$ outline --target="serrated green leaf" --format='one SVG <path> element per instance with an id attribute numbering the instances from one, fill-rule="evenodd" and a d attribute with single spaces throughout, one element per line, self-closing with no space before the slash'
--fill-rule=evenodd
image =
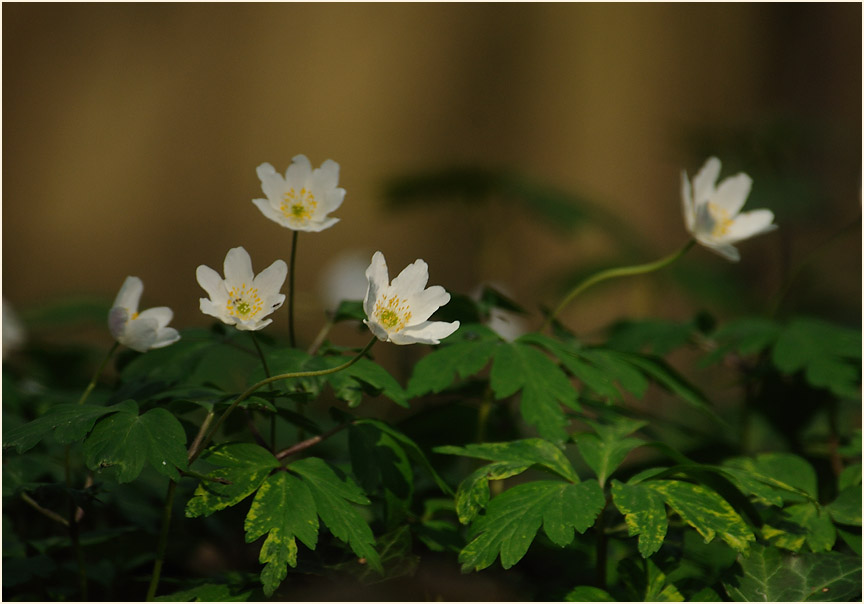
<path id="1" fill-rule="evenodd" d="M 844 555 L 836 552 L 808 553 L 798 555 L 783 553 L 776 548 L 753 544 L 748 556 L 738 556 L 741 570 L 723 583 L 727 593 L 734 601 L 759 601 L 782 602 L 813 601 L 848 601 L 861 599 L 861 557 Z"/>
<path id="2" fill-rule="evenodd" d="M 683 520 L 697 530 L 708 543 L 717 535 L 737 551 L 746 551 L 755 537 L 749 527 L 731 505 L 714 491 L 704 486 L 676 480 L 650 480 L 641 484 L 651 489 L 662 497 L 668 506 L 674 510 Z"/>
<path id="3" fill-rule="evenodd" d="M 710 405 L 705 396 L 662 359 L 628 353 L 619 353 L 619 359 L 625 360 L 642 371 L 646 375 L 654 380 L 657 384 L 693 406 L 702 410 L 710 410 Z"/>
<path id="4" fill-rule="evenodd" d="M 731 352 L 735 352 L 745 357 L 760 352 L 773 344 L 780 332 L 780 328 L 775 322 L 768 319 L 756 318 L 746 318 L 731 322 L 720 327 L 713 335 L 718 347 L 705 357 L 704 364 L 715 363 L 720 361 Z"/>
<path id="5" fill-rule="evenodd" d="M 485 515 L 478 518 L 471 527 L 471 540 L 460 553 L 459 558 L 464 570 L 480 570 L 489 566 L 500 556 L 502 566 L 506 569 L 511 567 L 523 557 L 541 525 L 547 535 L 553 542 L 562 547 L 572 541 L 575 531 L 582 533 L 592 525 L 605 504 L 603 492 L 598 483 L 592 480 L 576 484 L 553 481 L 538 481 L 518 485 L 495 497 L 487 507 Z"/>
<path id="6" fill-rule="evenodd" d="M 615 351 L 600 349 L 587 349 L 580 352 L 581 356 L 595 365 L 611 379 L 616 382 L 625 390 L 637 398 L 642 398 L 650 382 L 642 372 L 626 361 L 618 356 Z"/>
<path id="7" fill-rule="evenodd" d="M 862 526 L 862 493 L 861 484 L 848 487 L 841 491 L 835 500 L 825 508 L 837 524 L 857 526 Z"/>
<path id="8" fill-rule="evenodd" d="M 663 498 L 648 487 L 640 484 L 628 485 L 615 480 L 612 484 L 612 494 L 614 504 L 625 517 L 629 536 L 638 536 L 638 549 L 643 558 L 647 558 L 657 552 L 663 544 L 668 527 L 668 520 Z"/>
<path id="9" fill-rule="evenodd" d="M 858 463 L 845 467 L 838 478 L 838 489 L 842 491 L 848 487 L 862 484 L 862 464 Z"/>
<path id="10" fill-rule="evenodd" d="M 190 601 L 209 602 L 217 602 L 248 601 L 252 594 L 252 590 L 243 591 L 235 594 L 229 586 L 225 584 L 206 583 L 190 589 L 179 591 L 169 595 L 161 596 L 154 598 L 154 601 L 161 602 L 186 602 Z"/>
<path id="11" fill-rule="evenodd" d="M 309 457 L 289 464 L 288 469 L 302 477 L 309 489 L 316 504 L 319 516 L 335 537 L 347 543 L 358 557 L 365 559 L 372 569 L 382 570 L 379 556 L 374 546 L 375 539 L 368 524 L 350 504 L 354 503 L 368 505 L 369 501 L 360 488 L 348 476 L 340 475 L 322 459 Z"/>
<path id="12" fill-rule="evenodd" d="M 138 477 L 146 461 L 160 473 L 174 480 L 179 479 L 178 469 L 185 470 L 187 466 L 186 435 L 180 422 L 166 410 L 157 407 L 140 416 L 136 413 L 124 412 L 116 413 L 100 420 L 85 441 L 83 449 L 86 465 L 93 470 L 111 468 L 117 472 L 117 480 L 121 483 L 128 482 Z"/>
<path id="13" fill-rule="evenodd" d="M 408 404 L 405 392 L 399 383 L 381 366 L 366 358 L 361 358 L 348 368 L 325 377 L 330 382 L 338 396 L 352 385 L 345 386 L 345 380 L 352 380 L 370 394 L 376 395 L 382 394 L 399 405 L 408 408 Z M 343 364 L 346 360 L 337 356 L 335 365 Z"/>
<path id="14" fill-rule="evenodd" d="M 693 321 L 684 323 L 659 319 L 644 319 L 640 320 L 626 320 L 618 322 L 611 327 L 606 345 L 610 348 L 632 352 L 646 352 L 662 356 L 666 355 L 673 350 L 686 344 L 694 329 Z"/>
<path id="15" fill-rule="evenodd" d="M 462 378 L 478 373 L 489 363 L 498 345 L 498 341 L 488 338 L 461 341 L 438 348 L 421 359 L 414 367 L 413 372 L 408 384 L 407 393 L 410 398 L 420 396 L 431 392 L 438 393 L 449 387 L 454 381 L 457 375 Z"/>
<path id="16" fill-rule="evenodd" d="M 605 484 L 607 479 L 620 465 L 630 451 L 644 444 L 641 439 L 629 438 L 612 439 L 604 440 L 598 434 L 586 433 L 575 436 L 577 447 L 584 460 L 594 472 L 601 486 Z"/>
<path id="17" fill-rule="evenodd" d="M 361 425 L 354 424 L 349 429 L 349 447 L 352 471 L 365 491 L 371 493 L 381 488 L 384 494 L 387 526 L 392 527 L 402 521 L 413 496 L 414 488 L 413 473 L 406 454 L 400 445 L 388 434 L 369 424 Z"/>
<path id="18" fill-rule="evenodd" d="M 469 444 L 464 447 L 452 446 L 441 446 L 434 449 L 436 453 L 459 455 L 493 461 L 530 465 L 538 464 L 552 471 L 571 482 L 579 482 L 579 478 L 569 461 L 560 449 L 548 441 L 537 438 L 530 438 L 510 442 Z"/>
<path id="19" fill-rule="evenodd" d="M 456 493 L 456 509 L 459 520 L 462 524 L 469 524 L 487 504 L 490 498 L 488 484 L 489 480 L 502 480 L 518 474 L 529 468 L 530 464 L 507 462 L 497 462 L 483 466 L 474 471 L 460 483 Z"/>
<path id="20" fill-rule="evenodd" d="M 811 503 L 793 504 L 785 509 L 775 511 L 766 521 L 762 528 L 762 534 L 768 542 L 778 547 L 796 552 L 800 551 L 806 543 L 813 552 L 830 550 L 833 546 L 836 539 L 836 532 L 829 516 L 820 506 Z"/>
<path id="21" fill-rule="evenodd" d="M 13 429 L 4 434 L 3 447 L 15 447 L 18 453 L 22 453 L 30 449 L 43 439 L 49 432 L 54 431 L 55 438 L 62 444 L 66 444 L 78 441 L 84 438 L 99 418 L 114 413 L 120 412 L 137 414 L 137 405 L 134 401 L 128 400 L 109 407 L 72 404 L 60 404 L 53 407 L 45 415 L 19 427 Z"/>
<path id="22" fill-rule="evenodd" d="M 602 589 L 590 586 L 579 586 L 574 588 L 565 595 L 564 602 L 614 602 L 616 601 L 609 593 Z"/>
<path id="23" fill-rule="evenodd" d="M 400 444 L 405 451 L 412 460 L 426 469 L 441 490 L 446 494 L 453 494 L 452 490 L 436 471 L 423 452 L 417 444 L 407 436 L 384 422 L 368 418 L 355 420 L 356 425 L 368 425 L 373 426 L 382 432 L 387 434 Z"/>
<path id="24" fill-rule="evenodd" d="M 651 560 L 637 560 L 633 558 L 624 558 L 619 564 L 618 571 L 623 582 L 636 600 L 650 602 L 682 602 L 684 598 L 675 585 L 669 582 L 664 572 Z"/>
<path id="25" fill-rule="evenodd" d="M 568 422 L 561 405 L 576 408 L 576 392 L 569 380 L 560 367 L 537 349 L 517 342 L 500 345 L 495 352 L 494 361 L 490 374 L 490 385 L 498 400 L 511 396 L 521 389 L 521 402 L 520 409 L 523 419 L 529 424 L 535 426 L 542 437 L 557 443 L 563 442 L 568 437 L 565 428 Z"/>
<path id="26" fill-rule="evenodd" d="M 202 480 L 186 505 L 186 517 L 207 516 L 216 511 L 235 505 L 256 491 L 270 473 L 281 465 L 271 452 L 258 445 L 245 443 L 233 443 L 209 450 L 202 456 L 207 461 L 220 467 L 208 473 L 207 477 L 225 480 L 231 484 Z"/>
<path id="27" fill-rule="evenodd" d="M 316 503 L 307 482 L 286 472 L 278 472 L 265 480 L 258 490 L 245 520 L 246 542 L 251 542 L 267 534 L 259 554 L 259 562 L 266 565 L 260 575 L 265 594 L 270 596 L 287 575 L 287 566 L 297 567 L 297 548 L 295 536 L 311 549 L 316 549 L 318 533 L 318 516 Z"/>
<path id="28" fill-rule="evenodd" d="M 803 370 L 807 381 L 813 386 L 827 389 L 839 397 L 856 398 L 860 396 L 860 385 L 861 353 L 862 343 L 860 330 L 847 329 L 820 320 L 804 318 L 796 318 L 781 331 L 772 351 L 772 361 L 781 372 L 788 374 Z"/>

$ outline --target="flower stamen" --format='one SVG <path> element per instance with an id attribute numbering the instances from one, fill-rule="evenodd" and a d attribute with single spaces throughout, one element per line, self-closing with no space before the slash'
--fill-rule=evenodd
<path id="1" fill-rule="evenodd" d="M 712 202 L 708 202 L 707 207 L 713 222 L 712 231 L 712 235 L 715 237 L 721 237 L 727 235 L 729 230 L 734 222 L 727 211 L 723 208 Z"/>
<path id="2" fill-rule="evenodd" d="M 294 188 L 290 188 L 283 196 L 280 209 L 286 219 L 295 224 L 303 225 L 308 223 L 314 214 L 318 203 L 313 193 L 305 188 L 303 188 L 297 193 Z"/>
<path id="3" fill-rule="evenodd" d="M 248 319 L 253 318 L 263 309 L 263 302 L 256 288 L 247 288 L 246 284 L 242 284 L 240 288 L 234 287 L 229 290 L 229 297 L 226 306 L 226 310 L 229 316 L 234 316 L 243 319 Z"/>
<path id="4" fill-rule="evenodd" d="M 406 301 L 396 296 L 385 296 L 376 302 L 374 315 L 378 323 L 385 327 L 388 332 L 398 332 L 402 330 L 410 320 L 412 316 L 409 306 Z"/>

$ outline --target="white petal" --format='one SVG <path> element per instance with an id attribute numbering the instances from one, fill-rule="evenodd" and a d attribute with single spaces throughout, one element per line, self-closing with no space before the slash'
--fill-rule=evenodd
<path id="1" fill-rule="evenodd" d="M 388 271 L 385 258 L 380 251 L 376 251 L 373 255 L 372 260 L 365 273 L 367 278 L 368 283 L 366 295 L 364 299 L 364 310 L 368 318 L 371 317 L 374 310 L 376 301 L 381 293 L 388 285 L 389 280 Z"/>
<path id="2" fill-rule="evenodd" d="M 724 179 L 717 188 L 711 201 L 726 211 L 730 217 L 734 217 L 739 213 L 745 202 L 750 192 L 752 185 L 752 180 L 746 173 L 739 173 L 737 175 Z"/>
<path id="3" fill-rule="evenodd" d="M 443 339 L 455 332 L 459 326 L 459 322 L 457 321 L 451 323 L 441 322 L 431 322 L 427 321 L 419 325 L 407 327 L 399 332 L 391 334 L 390 338 L 393 343 L 399 345 L 403 345 L 416 343 L 431 344 L 438 344 Z"/>
<path id="4" fill-rule="evenodd" d="M 338 163 L 329 159 L 323 162 L 320 168 L 315 169 L 312 173 L 309 185 L 317 190 L 325 191 L 337 187 L 338 183 L 340 167 Z"/>
<path id="5" fill-rule="evenodd" d="M 131 315 L 137 312 L 139 303 L 143 290 L 143 283 L 140 278 L 132 276 L 127 276 L 111 307 L 122 307 L 128 309 Z"/>
<path id="6" fill-rule="evenodd" d="M 714 186 L 719 176 L 721 168 L 721 162 L 717 157 L 712 157 L 707 160 L 703 166 L 693 179 L 692 184 L 694 205 L 698 206 L 708 202 L 714 194 Z"/>
<path id="7" fill-rule="evenodd" d="M 207 293 L 211 300 L 216 304 L 224 304 L 227 300 L 227 292 L 224 281 L 220 275 L 213 269 L 205 265 L 199 265 L 196 270 L 196 277 L 199 284 Z"/>
<path id="8" fill-rule="evenodd" d="M 312 170 L 311 165 L 307 157 L 301 154 L 292 158 L 292 163 L 286 170 L 285 178 L 286 188 L 301 188 L 305 187 Z"/>
<path id="9" fill-rule="evenodd" d="M 206 298 L 199 298 L 199 309 L 204 314 L 216 318 L 225 323 L 231 324 L 231 322 L 225 311 L 225 304 L 224 300 L 221 304 L 217 304 Z"/>
<path id="10" fill-rule="evenodd" d="M 283 285 L 287 276 L 288 266 L 282 259 L 278 259 L 256 276 L 252 282 L 251 286 L 257 289 L 262 299 L 267 297 L 276 296 Z"/>
<path id="11" fill-rule="evenodd" d="M 400 297 L 406 297 L 423 290 L 428 280 L 428 267 L 425 261 L 418 259 L 413 263 L 408 265 L 391 283 L 392 288 L 397 292 Z"/>
<path id="12" fill-rule="evenodd" d="M 433 286 L 417 294 L 411 296 L 407 299 L 412 315 L 409 325 L 416 325 L 425 321 L 439 308 L 449 302 L 450 296 L 442 286 Z"/>
<path id="13" fill-rule="evenodd" d="M 247 251 L 241 246 L 229 250 L 224 261 L 224 268 L 225 282 L 228 287 L 236 286 L 242 284 L 251 285 L 254 279 L 254 273 L 252 268 L 251 259 Z"/>
<path id="14" fill-rule="evenodd" d="M 259 199 L 252 199 L 253 203 L 257 206 L 264 216 L 273 221 L 283 226 L 288 226 L 288 222 L 282 213 L 274 208 L 269 200 Z"/>
<path id="15" fill-rule="evenodd" d="M 158 324 L 156 318 L 147 318 L 143 319 L 139 318 L 128 322 L 123 336 L 119 339 L 120 343 L 138 352 L 146 352 L 157 339 Z"/>
<path id="16" fill-rule="evenodd" d="M 375 337 L 382 341 L 386 342 L 390 341 L 390 337 L 387 331 L 380 325 L 376 322 L 367 319 L 363 321 L 369 328 L 372 332 Z"/>
<path id="17" fill-rule="evenodd" d="M 268 163 L 262 163 L 256 170 L 258 176 L 262 186 L 262 190 L 269 200 L 276 203 L 280 201 L 285 191 L 285 182 L 281 174 L 277 173 L 273 166 Z"/>
<path id="18" fill-rule="evenodd" d="M 318 222 L 310 222 L 306 225 L 302 227 L 293 226 L 294 230 L 299 230 L 307 232 L 320 232 L 336 224 L 341 219 L 332 217 Z"/>
<path id="19" fill-rule="evenodd" d="M 165 347 L 180 340 L 180 336 L 177 330 L 166 326 L 165 328 L 159 329 L 156 336 L 156 341 L 149 347 L 152 349 Z"/>
<path id="20" fill-rule="evenodd" d="M 686 227 L 689 232 L 693 233 L 695 226 L 695 213 L 692 195 L 692 190 L 690 182 L 687 176 L 686 171 L 682 171 L 682 176 L 681 193 L 683 213 Z"/>
<path id="21" fill-rule="evenodd" d="M 740 253 L 735 247 L 730 244 L 710 243 L 702 242 L 704 246 L 711 251 L 720 255 L 730 261 L 737 262 L 740 260 Z"/>
<path id="22" fill-rule="evenodd" d="M 727 234 L 723 240 L 729 243 L 733 243 L 776 229 L 777 225 L 773 224 L 774 216 L 770 210 L 765 209 L 761 209 L 739 214 L 731 225 Z"/>
<path id="23" fill-rule="evenodd" d="M 141 312 L 136 319 L 146 319 L 151 318 L 156 320 L 158 328 L 163 328 L 167 326 L 173 317 L 173 311 L 168 307 L 154 307 Z"/>
<path id="24" fill-rule="evenodd" d="M 121 306 L 115 306 L 109 311 L 108 322 L 109 330 L 113 337 L 119 341 L 119 338 L 123 335 L 127 323 L 131 315 L 130 311 Z"/>

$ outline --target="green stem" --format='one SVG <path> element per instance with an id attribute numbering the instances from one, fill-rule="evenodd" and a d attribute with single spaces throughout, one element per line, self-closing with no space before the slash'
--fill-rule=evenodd
<path id="1" fill-rule="evenodd" d="M 157 548 L 157 553 L 146 597 L 146 601 L 153 601 L 157 590 L 167 547 L 174 498 L 176 490 L 177 484 L 174 480 L 170 480 L 166 497 L 165 505 L 163 509 L 162 526 L 161 532 Z"/>
<path id="2" fill-rule="evenodd" d="M 95 387 L 100 376 L 104 368 L 108 361 L 119 346 L 119 342 L 114 342 L 113 346 L 98 367 L 94 375 L 78 402 L 79 405 L 83 404 Z"/>
<path id="3" fill-rule="evenodd" d="M 295 454 L 323 441 L 351 425 L 350 421 L 349 423 L 341 424 L 324 433 L 320 434 L 297 443 L 294 445 L 276 454 L 277 459 L 282 460 L 290 456 Z"/>
<path id="4" fill-rule="evenodd" d="M 695 244 L 695 240 L 691 239 L 679 250 L 656 261 L 644 264 L 608 269 L 597 273 L 586 279 L 573 289 L 547 318 L 541 327 L 540 332 L 550 326 L 560 312 L 578 295 L 597 283 L 613 278 L 643 274 L 662 269 L 679 258 Z"/>
<path id="5" fill-rule="evenodd" d="M 266 358 L 261 347 L 257 337 L 254 331 L 249 332 L 262 363 L 263 368 L 265 375 L 267 378 L 271 377 L 271 373 L 267 364 Z M 276 427 L 276 415 L 275 412 L 270 415 L 270 450 L 275 452 L 276 445 L 275 441 Z M 253 424 L 252 413 L 247 414 L 250 425 L 254 432 L 257 432 Z M 273 387 L 271 383 L 270 390 L 273 391 Z M 265 449 L 266 447 L 266 440 L 265 442 Z"/>
<path id="6" fill-rule="evenodd" d="M 477 443 L 482 443 L 485 441 L 488 418 L 492 410 L 493 404 L 493 393 L 491 387 L 487 386 L 484 392 L 478 411 L 478 420 L 476 439 Z"/>
<path id="7" fill-rule="evenodd" d="M 289 279 L 288 302 L 289 324 L 289 343 L 292 348 L 296 347 L 296 341 L 294 327 L 294 296 L 295 266 L 296 254 L 299 231 L 293 231 L 291 251 L 289 262 Z"/>
<path id="8" fill-rule="evenodd" d="M 237 397 L 208 432 L 196 451 L 190 452 L 189 462 L 192 463 L 208 445 L 215 434 L 230 414 L 241 402 L 245 400 L 260 388 L 273 382 L 287 379 L 320 376 L 338 372 L 347 368 L 355 363 L 367 353 L 378 339 L 373 337 L 369 342 L 357 355 L 341 365 L 326 369 L 279 374 L 262 380 L 251 386 Z"/>

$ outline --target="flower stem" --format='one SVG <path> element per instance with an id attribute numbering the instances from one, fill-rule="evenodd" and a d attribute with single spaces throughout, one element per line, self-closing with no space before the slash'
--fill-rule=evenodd
<path id="1" fill-rule="evenodd" d="M 294 445 L 276 454 L 276 458 L 280 460 L 284 459 L 308 448 L 330 437 L 349 426 L 351 422 L 347 423 L 341 424 L 324 433 L 320 434 L 297 443 Z"/>
<path id="2" fill-rule="evenodd" d="M 354 364 L 368 352 L 377 340 L 374 336 L 369 342 L 357 355 L 341 365 L 326 369 L 279 374 L 262 380 L 251 386 L 237 397 L 208 432 L 195 451 L 190 451 L 189 461 L 190 465 L 209 444 L 215 434 L 233 410 L 256 391 L 262 387 L 273 382 L 287 379 L 320 376 L 338 372 Z"/>
<path id="3" fill-rule="evenodd" d="M 695 240 L 691 239 L 680 249 L 672 254 L 650 263 L 609 269 L 596 273 L 583 281 L 569 293 L 553 312 L 547 317 L 540 330 L 541 331 L 550 326 L 560 312 L 578 295 L 597 283 L 613 278 L 643 274 L 655 271 L 665 267 L 675 261 L 685 253 L 695 244 Z"/>
<path id="4" fill-rule="evenodd" d="M 146 601 L 153 601 L 157 590 L 167 547 L 174 497 L 176 490 L 177 484 L 174 480 L 170 480 L 166 497 L 165 505 L 163 509 L 162 526 L 161 532 L 157 548 L 157 553 L 146 597 Z"/>
<path id="5" fill-rule="evenodd" d="M 267 378 L 271 377 L 271 373 L 267 364 L 266 359 L 255 332 L 249 332 L 261 360 L 264 372 Z M 270 415 L 270 447 L 271 451 L 275 452 L 276 413 L 275 412 Z M 253 420 L 253 415 L 247 411 L 247 419 L 252 430 L 253 434 L 258 434 L 257 430 L 254 425 Z M 272 392 L 273 388 L 271 383 L 270 389 Z M 264 439 L 259 434 L 258 438 Z M 266 440 L 264 445 L 266 449 Z"/>
<path id="6" fill-rule="evenodd" d="M 294 326 L 294 294 L 295 272 L 295 265 L 297 245 L 299 231 L 293 231 L 291 251 L 289 262 L 289 288 L 288 292 L 289 334 L 289 343 L 292 348 L 296 347 L 296 342 Z"/>
<path id="7" fill-rule="evenodd" d="M 112 347 L 107 354 L 98 367 L 94 375 L 78 402 L 79 405 L 83 404 L 89 396 L 92 391 L 95 387 L 100 376 L 104 368 L 108 361 L 119 346 L 119 343 L 115 341 Z"/>

